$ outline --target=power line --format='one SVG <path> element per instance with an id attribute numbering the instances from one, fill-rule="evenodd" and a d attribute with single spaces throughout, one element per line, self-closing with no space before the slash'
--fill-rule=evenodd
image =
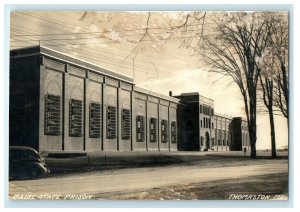
<path id="1" fill-rule="evenodd" d="M 89 55 L 89 56 L 102 59 L 109 60 L 113 62 L 115 62 L 114 63 L 110 63 L 106 61 L 101 60 L 101 62 L 107 64 L 115 66 L 118 66 L 118 65 L 114 64 L 117 63 L 124 63 L 124 65 L 131 66 L 127 69 L 130 69 L 131 67 L 132 64 L 127 62 L 122 61 L 118 61 L 113 58 L 108 57 L 104 58 L 104 57 L 97 56 L 94 54 L 90 54 L 87 52 L 86 51 L 85 55 Z M 154 71 L 148 67 L 147 67 L 140 65 L 135 65 L 135 67 L 137 67 L 148 70 L 150 71 L 146 71 L 136 70 L 136 71 L 145 73 L 149 74 L 156 74 L 156 72 L 154 73 Z M 72 48 L 59 47 L 62 49 L 69 50 L 70 50 L 74 52 L 82 54 L 82 52 L 83 51 Z M 159 72 L 163 72 L 165 73 L 160 73 L 160 75 L 170 76 L 168 75 L 171 73 L 167 72 L 161 71 Z M 91 60 L 91 59 L 91 58 L 83 55 L 80 56 L 88 59 Z M 92 59 L 92 60 L 98 61 L 96 59 Z M 125 68 L 126 67 L 120 66 L 119 67 Z M 24 41 L 25 42 L 29 43 L 30 42 Z"/>
<path id="2" fill-rule="evenodd" d="M 98 43 L 100 42 L 92 43 L 75 43 L 61 44 L 57 44 L 58 45 L 62 45 L 67 46 L 72 45 L 70 46 L 76 45 L 74 46 L 79 45 L 89 45 L 94 44 L 92 45 L 108 44 L 116 43 L 117 44 L 122 42 L 119 41 L 109 41 L 105 42 L 102 42 Z M 189 37 L 182 37 L 174 38 L 170 38 L 167 40 L 162 39 L 158 39 L 152 40 L 153 39 L 147 40 L 141 40 L 140 42 L 160 41 L 177 40 L 193 38 L 195 38 L 195 36 L 191 36 Z M 42 40 L 29 40 L 32 41 L 44 41 Z M 56 44 L 54 44 L 52 45 L 48 45 L 51 46 L 56 46 Z M 73 40 L 72 38 L 71 40 Z"/>
<path id="3" fill-rule="evenodd" d="M 124 29 L 117 32 L 125 32 L 140 31 L 148 29 L 148 30 L 157 29 L 176 29 L 178 26 L 173 27 L 170 26 L 166 27 L 147 27 L 143 28 L 129 29 Z M 55 22 L 56 21 L 51 21 L 47 19 L 32 15 L 21 12 L 15 12 L 17 13 L 38 19 L 54 24 L 69 28 L 74 29 L 74 27 L 59 23 Z M 188 24 L 184 26 L 190 27 L 188 26 L 198 26 L 201 24 L 192 24 L 188 25 Z M 113 30 L 106 30 L 105 32 L 116 32 Z M 100 33 L 98 32 L 84 32 L 87 33 Z M 63 35 L 61 34 L 50 34 L 53 35 Z M 30 35 L 22 35 L 25 36 L 32 36 Z M 44 36 L 42 35 L 35 35 L 38 36 Z M 99 32 L 102 33 L 105 31 L 103 31 Z M 78 34 L 83 34 L 81 33 L 75 33 Z M 49 33 L 48 35 L 50 35 Z"/>
<path id="4" fill-rule="evenodd" d="M 75 43 L 77 44 L 49 44 L 46 46 L 59 46 L 61 47 L 63 45 L 70 45 L 68 46 L 72 45 L 76 45 L 74 46 L 78 45 L 82 45 L 84 44 L 79 44 Z M 24 47 L 22 46 L 13 46 L 12 44 L 12 47 Z M 176 39 L 184 39 L 181 37 L 179 38 L 173 38 Z M 173 58 L 177 58 L 176 59 L 178 58 L 174 57 L 174 55 L 170 56 Z M 60 30 L 67 31 L 64 29 L 58 29 Z M 97 54 L 99 50 L 94 49 L 92 49 L 97 51 Z M 115 43 L 111 41 L 109 42 L 107 43 Z M 148 63 L 149 63 L 148 59 L 147 61 L 143 60 Z M 87 45 L 90 45 L 91 43 L 87 43 Z M 23 40 L 19 40 L 20 42 L 22 41 L 23 43 Z M 160 66 L 164 66 L 162 65 L 158 64 Z M 37 41 L 41 41 L 39 40 L 34 40 Z M 97 43 L 92 43 L 94 44 L 95 44 Z M 166 55 L 165 53 L 164 57 Z M 45 26 L 40 26 L 43 27 Z M 93 48 L 88 48 L 91 49 Z M 35 21 L 34 23 L 36 23 Z M 71 26 L 70 28 L 72 28 Z M 150 39 L 149 41 L 151 41 Z M 50 40 L 49 42 L 51 42 Z"/>
<path id="5" fill-rule="evenodd" d="M 86 49 L 89 49 L 97 51 L 97 53 L 102 52 L 106 54 L 109 54 L 123 58 L 126 56 L 124 55 L 115 54 L 111 52 L 110 52 L 97 49 L 96 49 L 90 47 Z M 48 44 L 48 46 L 56 46 L 67 45 L 71 45 L 69 44 Z M 151 63 L 152 65 L 152 63 L 148 61 L 150 60 L 135 59 L 142 62 Z M 24 42 L 29 40 L 25 40 L 15 39 L 19 42 Z M 18 46 L 14 45 L 10 46 L 15 48 L 20 47 L 24 47 L 20 45 Z M 159 64 L 157 65 L 169 68 L 168 66 L 164 66 L 164 65 Z M 171 57 L 173 58 L 177 58 L 172 55 L 170 55 L 166 55 Z M 76 46 L 78 44 L 71 44 Z M 36 41 L 40 41 L 38 40 L 33 40 Z M 146 59 L 145 57 L 141 57 L 141 58 L 145 58 Z M 20 30 L 19 28 L 18 30 Z M 33 41 L 32 39 L 31 41 Z M 50 40 L 49 42 L 51 42 Z M 112 43 L 111 41 L 110 43 Z M 147 59 L 149 59 L 148 57 Z"/>
<path id="6" fill-rule="evenodd" d="M 173 58 L 179 59 L 174 56 L 174 55 L 168 55 L 168 54 L 164 54 L 164 56 L 168 56 Z M 68 31 L 64 29 L 60 29 L 60 28 L 58 28 L 59 30 Z M 37 23 L 37 22 L 33 22 L 31 21 L 31 23 Z M 44 27 L 44 26 L 41 26 L 41 27 Z M 148 59 L 147 57 L 146 59 Z M 56 27 L 57 28 L 57 27 Z M 16 47 L 17 47 L 17 46 Z M 97 50 L 98 51 L 98 50 Z"/>

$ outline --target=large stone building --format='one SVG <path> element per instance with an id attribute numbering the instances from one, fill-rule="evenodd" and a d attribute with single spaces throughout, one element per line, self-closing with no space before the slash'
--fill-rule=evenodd
<path id="1" fill-rule="evenodd" d="M 10 145 L 30 146 L 41 152 L 75 152 L 98 151 L 166 151 L 189 150 L 195 151 L 210 150 L 241 150 L 241 145 L 247 145 L 245 132 L 247 131 L 243 121 L 235 121 L 235 127 L 241 129 L 241 133 L 231 132 L 228 124 L 223 125 L 218 122 L 220 117 L 214 114 L 213 100 L 194 94 L 181 95 L 176 97 L 162 95 L 135 86 L 132 78 L 105 69 L 87 62 L 79 60 L 65 54 L 40 46 L 35 46 L 10 51 L 10 121 L 9 131 Z M 236 137 L 232 146 L 229 140 L 223 141 L 229 134 Z M 218 129 L 225 130 L 225 134 L 220 136 L 220 143 Z"/>
<path id="2" fill-rule="evenodd" d="M 247 128 L 247 122 L 240 117 L 233 118 L 226 115 L 221 115 L 214 112 L 214 100 L 205 97 L 196 92 L 197 93 L 185 93 L 174 97 L 180 99 L 178 114 L 179 138 L 178 149 L 184 151 L 240 151 L 245 149 L 249 151 L 250 149 L 249 136 Z"/>

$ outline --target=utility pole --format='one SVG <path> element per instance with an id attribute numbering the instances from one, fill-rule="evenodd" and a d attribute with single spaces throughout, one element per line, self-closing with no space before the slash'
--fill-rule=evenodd
<path id="1" fill-rule="evenodd" d="M 132 58 L 133 62 L 133 81 L 135 81 L 135 58 Z"/>

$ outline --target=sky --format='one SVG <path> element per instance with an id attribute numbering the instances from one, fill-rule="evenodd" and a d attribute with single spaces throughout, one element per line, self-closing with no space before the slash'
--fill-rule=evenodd
<path id="1" fill-rule="evenodd" d="M 206 68 L 201 63 L 198 56 L 193 54 L 191 50 L 182 46 L 183 41 L 189 38 L 191 31 L 187 29 L 170 30 L 171 27 L 180 25 L 186 12 L 151 12 L 150 17 L 148 12 L 92 12 L 80 11 L 76 12 L 34 11 L 16 11 L 11 13 L 10 22 L 10 48 L 14 49 L 39 44 L 55 50 L 63 52 L 116 72 L 133 77 L 136 85 L 165 95 L 171 90 L 175 96 L 186 92 L 198 92 L 202 95 L 214 99 L 215 111 L 220 114 L 245 117 L 243 100 L 238 87 L 233 83 L 230 78 L 207 72 Z M 258 114 L 257 119 L 257 149 L 270 149 L 271 143 L 268 115 Z M 276 143 L 278 148 L 288 144 L 288 133 L 286 119 L 279 116 L 275 116 Z M 148 34 L 144 35 L 146 26 L 148 26 Z"/>

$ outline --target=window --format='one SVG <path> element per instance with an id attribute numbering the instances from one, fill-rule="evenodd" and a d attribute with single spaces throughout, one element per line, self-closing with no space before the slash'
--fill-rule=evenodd
<path id="1" fill-rule="evenodd" d="M 149 129 L 150 127 L 150 142 L 156 142 L 157 140 L 157 118 L 150 118 L 150 122 L 149 125 L 150 123 Z"/>
<path id="2" fill-rule="evenodd" d="M 162 120 L 161 123 L 161 142 L 166 143 L 167 141 L 167 132 L 168 134 L 167 125 L 167 120 Z"/>
<path id="3" fill-rule="evenodd" d="M 82 137 L 83 133 L 82 120 L 83 111 L 82 100 L 70 99 L 69 102 L 69 136 L 74 137 Z"/>
<path id="4" fill-rule="evenodd" d="M 137 139 L 135 139 L 139 142 L 143 142 L 145 137 L 145 126 L 144 121 L 145 123 L 145 117 L 140 115 L 139 114 L 136 118 L 136 133 Z"/>
<path id="5" fill-rule="evenodd" d="M 116 137 L 116 130 L 117 132 L 116 123 L 116 117 L 117 119 L 116 112 L 116 107 L 112 106 L 107 106 L 107 114 L 106 121 L 107 119 L 106 126 L 106 138 L 109 139 L 115 139 Z"/>
<path id="6" fill-rule="evenodd" d="M 46 94 L 45 97 L 45 110 L 44 129 L 44 134 L 47 135 L 51 135 L 56 136 L 61 135 L 61 97 L 56 95 Z"/>
<path id="7" fill-rule="evenodd" d="M 207 106 L 203 106 L 203 114 L 206 115 L 210 115 L 210 112 L 211 108 Z"/>
<path id="8" fill-rule="evenodd" d="M 204 128 L 206 128 L 206 118 L 205 117 L 203 118 L 204 124 Z"/>
<path id="9" fill-rule="evenodd" d="M 225 146 L 225 140 L 223 138 L 223 146 Z"/>
<path id="10" fill-rule="evenodd" d="M 214 123 L 212 121 L 212 129 L 214 129 Z"/>
<path id="11" fill-rule="evenodd" d="M 203 113 L 203 107 L 204 106 L 200 105 L 200 113 Z"/>
<path id="12" fill-rule="evenodd" d="M 131 136 L 130 132 L 131 128 L 131 121 L 130 110 L 128 109 L 122 109 L 121 118 L 121 138 L 124 140 L 129 140 Z"/>
<path id="13" fill-rule="evenodd" d="M 172 122 L 171 123 L 171 141 L 172 143 L 176 143 L 177 141 L 177 129 L 176 122 L 174 121 Z"/>
<path id="14" fill-rule="evenodd" d="M 214 110 L 215 109 L 211 108 L 211 116 L 214 116 Z"/>
<path id="15" fill-rule="evenodd" d="M 222 137 L 221 133 L 223 132 L 219 129 L 218 130 L 218 145 L 221 146 L 222 145 L 221 140 L 221 135 Z"/>
<path id="16" fill-rule="evenodd" d="M 200 125 L 202 129 L 202 119 L 201 121 L 201 125 Z"/>
<path id="17" fill-rule="evenodd" d="M 99 102 L 90 102 L 89 107 L 89 137 L 92 138 L 100 138 L 101 136 L 101 106 Z"/>

